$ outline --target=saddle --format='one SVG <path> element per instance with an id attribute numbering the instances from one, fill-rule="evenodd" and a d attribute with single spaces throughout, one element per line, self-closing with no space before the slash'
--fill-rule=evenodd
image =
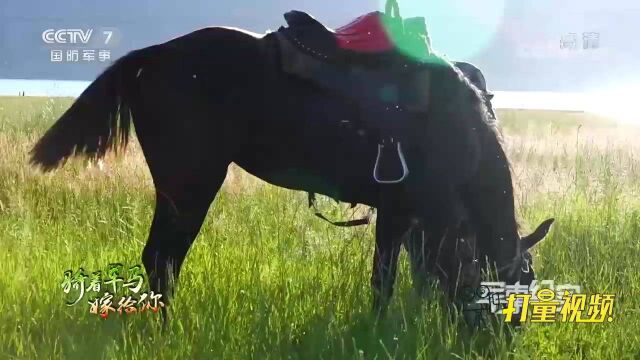
<path id="1" fill-rule="evenodd" d="M 425 117 L 429 109 L 430 73 L 429 61 L 431 56 L 424 18 L 414 18 L 403 20 L 397 16 L 392 17 L 380 12 L 372 12 L 362 16 L 335 31 L 328 28 L 308 14 L 300 11 L 291 11 L 283 15 L 288 26 L 280 28 L 275 34 L 278 43 L 282 70 L 286 73 L 311 83 L 355 106 L 359 115 L 357 121 L 362 126 L 379 134 L 378 145 L 378 156 L 373 171 L 373 178 L 381 184 L 401 182 L 409 173 L 401 147 L 401 142 L 410 130 L 411 118 Z M 379 174 L 381 154 L 386 147 L 396 152 L 402 168 L 402 175 L 395 179 L 382 179 Z"/>
<path id="2" fill-rule="evenodd" d="M 428 58 L 431 52 L 424 18 L 418 17 L 403 20 L 397 17 L 393 17 L 377 11 L 368 13 L 335 30 L 331 30 L 307 13 L 294 10 L 283 15 L 289 27 L 281 27 L 279 32 L 283 34 L 303 51 L 322 60 L 347 65 L 359 64 L 368 67 L 386 67 L 390 65 L 396 67 L 401 71 L 408 70 L 404 65 L 419 66 Z"/>

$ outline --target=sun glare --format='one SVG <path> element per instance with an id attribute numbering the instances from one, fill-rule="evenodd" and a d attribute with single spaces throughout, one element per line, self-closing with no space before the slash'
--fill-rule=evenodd
<path id="1" fill-rule="evenodd" d="M 630 123 L 640 125 L 640 116 L 637 109 L 638 94 L 640 94 L 640 86 L 630 86 L 589 93 L 585 102 L 585 111 L 596 114 L 608 117 L 614 120 L 625 123 Z"/>

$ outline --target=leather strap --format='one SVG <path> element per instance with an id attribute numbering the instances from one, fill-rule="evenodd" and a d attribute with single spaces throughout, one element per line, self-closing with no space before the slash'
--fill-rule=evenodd
<path id="1" fill-rule="evenodd" d="M 335 226 L 344 227 L 349 227 L 365 225 L 369 224 L 371 219 L 372 212 L 372 208 L 370 208 L 369 214 L 363 218 L 345 221 L 333 221 L 327 218 L 316 208 L 315 199 L 315 193 L 308 192 L 308 201 L 309 207 L 314 209 L 314 214 L 318 217 L 330 223 Z M 355 203 L 351 204 L 351 208 L 353 208 L 357 205 Z"/>

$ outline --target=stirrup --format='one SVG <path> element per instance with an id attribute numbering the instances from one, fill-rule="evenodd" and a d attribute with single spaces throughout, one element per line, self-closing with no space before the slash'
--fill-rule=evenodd
<path id="1" fill-rule="evenodd" d="M 395 180 L 381 180 L 378 173 L 378 168 L 382 147 L 383 149 L 385 145 L 383 140 L 383 143 L 378 143 L 378 151 L 376 161 L 374 168 L 373 173 L 374 180 L 378 183 L 383 184 L 396 184 L 402 182 L 406 177 L 409 173 L 409 170 L 405 160 L 404 155 L 401 148 L 401 143 L 397 141 L 397 150 L 398 156 L 402 165 L 403 173 L 401 177 Z M 393 143 L 393 137 L 390 142 Z"/>

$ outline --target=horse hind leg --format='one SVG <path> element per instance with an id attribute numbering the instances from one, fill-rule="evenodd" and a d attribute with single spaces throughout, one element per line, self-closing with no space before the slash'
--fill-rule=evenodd
<path id="1" fill-rule="evenodd" d="M 196 70 L 186 73 L 175 70 L 184 68 L 183 63 L 177 64 L 170 59 L 146 66 L 139 78 L 139 89 L 132 105 L 132 110 L 137 136 L 150 171 L 156 191 L 156 207 L 147 242 L 142 254 L 142 261 L 145 266 L 151 290 L 162 295 L 166 306 L 171 300 L 174 282 L 178 280 L 181 268 L 191 246 L 198 234 L 210 206 L 224 181 L 228 166 L 241 146 L 246 143 L 246 130 L 248 119 L 245 112 L 237 111 L 236 104 L 232 107 L 226 106 L 232 101 L 227 97 L 215 97 L 194 84 L 191 80 L 196 81 L 192 76 L 196 71 L 203 71 L 198 64 L 188 63 Z M 232 80 L 222 74 L 214 86 L 221 88 L 235 89 Z"/>
<path id="2" fill-rule="evenodd" d="M 224 180 L 226 173 L 226 165 L 218 169 L 215 178 L 206 177 L 194 182 L 187 182 L 166 187 L 156 185 L 156 207 L 148 239 L 142 254 L 142 259 L 149 279 L 150 289 L 156 293 L 161 294 L 166 307 L 173 296 L 174 283 L 178 280 L 182 265 L 192 244 L 199 232 L 209 208 Z M 166 318 L 166 308 L 162 307 L 162 311 Z"/>

